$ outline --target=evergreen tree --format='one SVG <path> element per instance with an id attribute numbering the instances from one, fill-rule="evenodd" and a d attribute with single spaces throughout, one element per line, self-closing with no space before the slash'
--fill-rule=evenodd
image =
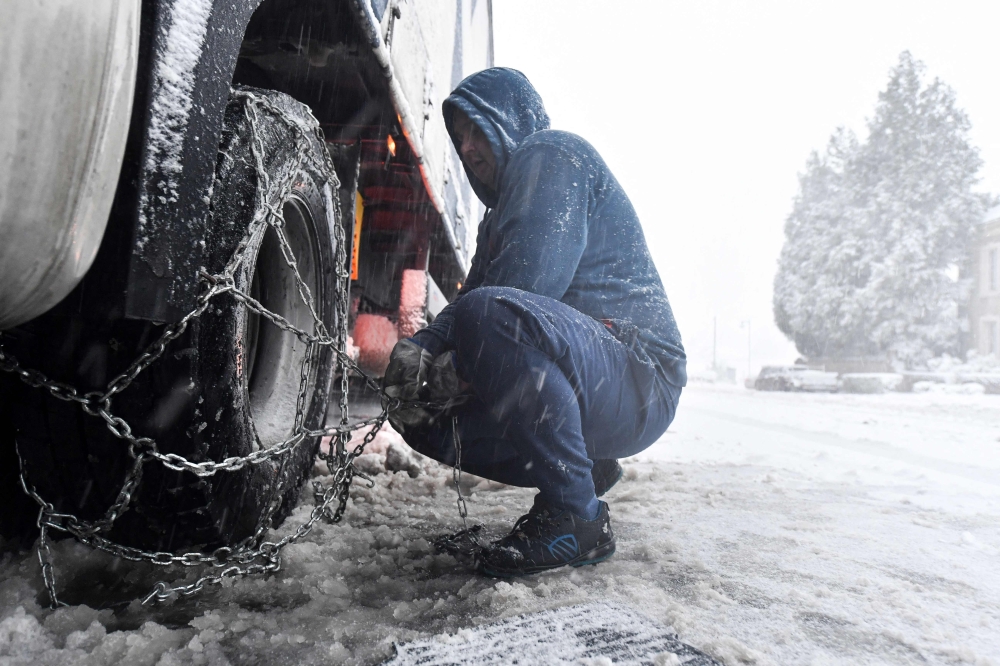
<path id="1" fill-rule="evenodd" d="M 942 353 L 959 351 L 970 241 L 991 200 L 973 191 L 982 162 L 968 138 L 970 123 L 965 113 L 956 107 L 954 91 L 939 80 L 923 84 L 924 65 L 904 51 L 879 99 L 874 117 L 867 122 L 868 138 L 862 143 L 848 131 L 839 128 L 822 155 L 813 152 L 800 179 L 800 190 L 784 228 L 786 237 L 775 282 L 774 305 L 776 323 L 805 356 L 844 357 L 886 354 L 910 366 Z"/>

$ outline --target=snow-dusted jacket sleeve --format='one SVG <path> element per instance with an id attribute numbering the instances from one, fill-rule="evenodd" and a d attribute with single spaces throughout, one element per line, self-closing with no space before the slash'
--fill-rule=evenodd
<path id="1" fill-rule="evenodd" d="M 561 300 L 572 281 L 586 246 L 589 202 L 589 180 L 586 168 L 570 152 L 550 143 L 536 142 L 516 151 L 505 171 L 497 208 L 481 225 L 475 255 L 469 277 L 455 301 L 444 309 L 430 326 L 417 333 L 412 339 L 435 355 L 454 346 L 452 335 L 453 307 L 464 294 L 481 286 L 502 286 L 515 288 Z"/>

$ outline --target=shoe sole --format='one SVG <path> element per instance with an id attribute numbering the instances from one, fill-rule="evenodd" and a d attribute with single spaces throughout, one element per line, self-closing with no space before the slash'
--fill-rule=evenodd
<path id="1" fill-rule="evenodd" d="M 581 555 L 574 559 L 564 563 L 544 566 L 540 566 L 517 570 L 504 570 L 492 569 L 484 565 L 480 567 L 480 573 L 495 578 L 514 578 L 568 566 L 576 568 L 588 565 L 595 565 L 607 560 L 615 553 L 616 543 L 613 539 L 610 543 L 604 544 Z"/>
<path id="2" fill-rule="evenodd" d="M 624 471 L 619 464 L 619 471 L 617 476 L 609 483 L 607 487 L 603 489 L 600 493 L 596 494 L 598 498 L 602 497 L 622 479 Z"/>

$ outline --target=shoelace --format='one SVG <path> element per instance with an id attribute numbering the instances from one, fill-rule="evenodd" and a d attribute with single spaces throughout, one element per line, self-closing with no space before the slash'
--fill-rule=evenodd
<path id="1" fill-rule="evenodd" d="M 545 508 L 536 510 L 535 506 L 526 514 L 520 517 L 515 523 L 511 531 L 511 535 L 519 534 L 526 538 L 536 537 L 540 535 L 542 526 L 554 522 L 553 517 L 549 509 Z M 533 527 L 534 534 L 530 534 L 528 530 Z"/>

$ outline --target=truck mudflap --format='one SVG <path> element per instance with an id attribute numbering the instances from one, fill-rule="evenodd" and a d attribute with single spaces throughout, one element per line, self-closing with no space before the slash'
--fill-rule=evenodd
<path id="1" fill-rule="evenodd" d="M 127 317 L 165 322 L 175 321 L 194 304 L 200 287 L 196 276 L 205 259 L 204 241 L 216 158 L 230 85 L 245 27 L 260 0 L 163 0 L 146 4 L 154 15 L 144 17 L 144 24 L 152 23 L 152 39 L 143 149 L 139 165 L 138 215 L 128 278 L 125 311 Z"/>
<path id="2" fill-rule="evenodd" d="M 90 268 L 103 237 L 121 169 L 135 85 L 140 13 L 140 0 L 59 0 L 17 3 L 16 11 L 6 11 L 0 28 L 0 118 L 0 172 L 5 180 L 0 185 L 0 330 L 11 328 L 44 312 L 68 295 Z"/>

